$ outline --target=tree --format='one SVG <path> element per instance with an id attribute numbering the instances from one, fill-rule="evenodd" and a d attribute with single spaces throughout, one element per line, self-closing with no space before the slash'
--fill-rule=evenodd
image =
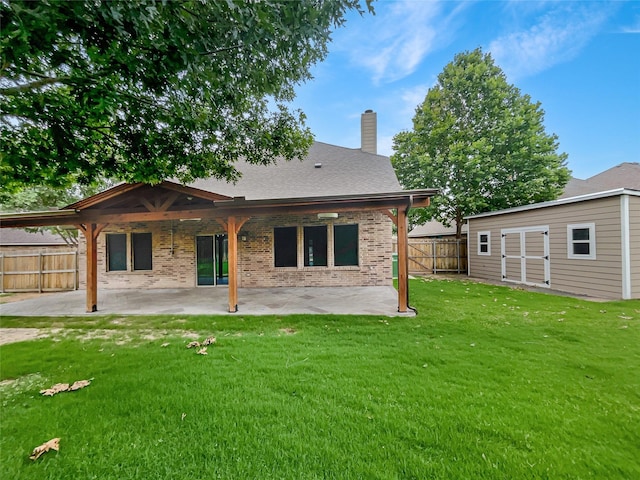
<path id="1" fill-rule="evenodd" d="M 113 1 L 99 0 L 67 1 L 59 0 L 23 1 L 0 1 L 0 140 L 1 144 L 0 182 L 6 190 L 32 184 L 66 186 L 75 181 L 87 183 L 98 177 L 155 183 L 169 177 L 185 181 L 211 176 L 233 180 L 239 175 L 232 164 L 241 156 L 254 163 L 267 164 L 279 156 L 288 160 L 305 154 L 312 140 L 301 111 L 291 111 L 287 104 L 294 96 L 294 86 L 309 79 L 311 66 L 325 57 L 332 29 L 342 26 L 349 8 L 364 13 L 359 0 L 305 0 L 285 2 L 279 0 L 175 1 L 147 0 Z"/>
<path id="2" fill-rule="evenodd" d="M 416 213 L 421 224 L 434 218 L 448 227 L 455 222 L 459 239 L 465 216 L 495 210 L 555 199 L 562 191 L 571 174 L 566 165 L 567 154 L 558 152 L 557 135 L 547 135 L 543 124 L 544 114 L 539 102 L 534 104 L 528 95 L 522 95 L 518 88 L 508 83 L 502 70 L 495 65 L 490 55 L 477 50 L 459 54 L 440 72 L 436 85 L 429 90 L 423 103 L 417 107 L 413 122 L 413 130 L 399 133 L 394 138 L 394 153 L 391 159 L 401 184 L 406 188 L 421 188 L 434 187 L 440 189 L 440 195 L 433 198 L 431 206 Z"/>

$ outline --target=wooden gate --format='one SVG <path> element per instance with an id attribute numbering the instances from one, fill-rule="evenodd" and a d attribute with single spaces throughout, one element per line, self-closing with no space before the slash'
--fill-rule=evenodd
<path id="1" fill-rule="evenodd" d="M 69 252 L 36 253 L 14 254 L 0 253 L 0 292 L 45 292 L 75 290 L 78 286 L 78 260 L 76 251 Z"/>
<path id="2" fill-rule="evenodd" d="M 409 273 L 415 275 L 419 275 L 441 273 L 467 273 L 467 243 L 466 239 L 425 239 L 409 238 L 408 253 Z"/>

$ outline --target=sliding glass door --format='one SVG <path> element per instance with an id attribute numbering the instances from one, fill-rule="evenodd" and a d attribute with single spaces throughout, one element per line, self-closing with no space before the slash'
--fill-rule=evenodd
<path id="1" fill-rule="evenodd" d="M 228 285 L 228 244 L 226 235 L 198 235 L 196 238 L 196 253 L 197 285 L 201 286 L 224 285 Z"/>

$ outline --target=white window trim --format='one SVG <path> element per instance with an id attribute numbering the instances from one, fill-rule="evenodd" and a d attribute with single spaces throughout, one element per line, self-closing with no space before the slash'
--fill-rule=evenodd
<path id="1" fill-rule="evenodd" d="M 479 231 L 477 234 L 477 254 L 480 256 L 491 256 L 491 232 L 489 231 Z M 488 248 L 487 247 L 487 252 L 482 252 L 481 249 L 481 245 L 484 245 L 482 244 L 486 244 Z M 481 242 L 480 240 L 482 235 L 487 235 L 487 242 Z"/>
<path id="2" fill-rule="evenodd" d="M 567 258 L 571 259 L 596 260 L 596 234 L 595 223 L 591 222 L 592 223 L 570 224 L 567 225 Z M 589 228 L 589 254 L 573 254 L 573 245 L 574 243 L 572 234 L 574 229 L 584 229 Z"/>

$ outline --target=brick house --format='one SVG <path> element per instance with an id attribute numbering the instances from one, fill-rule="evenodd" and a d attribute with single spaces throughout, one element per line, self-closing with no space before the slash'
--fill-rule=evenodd
<path id="1" fill-rule="evenodd" d="M 392 284 L 392 224 L 398 226 L 399 246 L 399 311 L 407 311 L 406 237 L 407 233 L 406 213 L 412 206 L 427 206 L 434 190 L 402 191 L 389 159 L 376 153 L 376 113 L 367 110 L 362 116 L 362 149 L 352 149 L 315 142 L 305 158 L 288 162 L 280 161 L 268 166 L 254 165 L 240 160 L 235 164 L 243 176 L 235 185 L 214 179 L 199 180 L 187 186 L 168 180 L 157 185 L 121 184 L 55 212 L 9 215 L 0 217 L 1 227 L 53 224 L 76 224 L 83 234 L 78 247 L 81 257 L 81 288 L 87 288 L 87 311 L 97 310 L 97 288 L 168 288 L 223 287 L 229 289 L 229 312 L 237 311 L 237 288 L 293 286 L 376 286 Z"/>

